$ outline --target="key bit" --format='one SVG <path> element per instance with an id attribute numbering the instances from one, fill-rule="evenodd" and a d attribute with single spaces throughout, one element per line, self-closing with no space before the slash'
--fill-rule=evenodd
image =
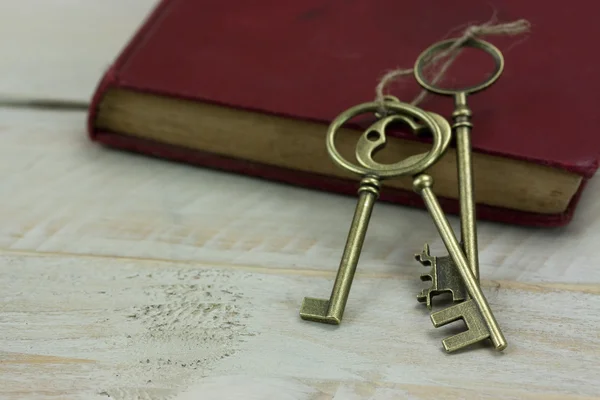
<path id="1" fill-rule="evenodd" d="M 468 331 L 445 339 L 444 346 L 448 352 L 457 350 L 489 337 L 497 351 L 503 351 L 507 346 L 505 338 L 481 289 L 477 280 L 470 267 L 464 252 L 433 191 L 433 177 L 422 173 L 413 180 L 413 189 L 420 194 L 446 247 L 460 274 L 471 300 L 467 301 L 468 305 L 464 306 L 462 302 L 431 315 L 432 324 L 437 327 L 462 318 L 467 324 Z"/>
<path id="2" fill-rule="evenodd" d="M 459 272 L 454 262 L 450 256 L 440 257 L 431 256 L 429 245 L 425 243 L 423 251 L 419 254 L 415 254 L 415 257 L 422 265 L 431 267 L 429 273 L 422 274 L 420 277 L 422 281 L 432 281 L 431 287 L 427 289 L 423 289 L 419 295 L 417 295 L 417 300 L 422 303 L 425 302 L 428 309 L 431 309 L 432 297 L 445 293 L 451 293 L 455 303 L 464 301 L 467 297 L 467 292 Z"/>
<path id="3" fill-rule="evenodd" d="M 435 328 L 437 328 L 458 320 L 463 319 L 468 330 L 446 338 L 442 340 L 443 347 L 448 352 L 452 352 L 473 344 L 484 340 L 490 337 L 490 333 L 482 316 L 474 300 L 470 299 L 466 301 L 452 306 L 440 311 L 431 314 L 431 320 Z"/>

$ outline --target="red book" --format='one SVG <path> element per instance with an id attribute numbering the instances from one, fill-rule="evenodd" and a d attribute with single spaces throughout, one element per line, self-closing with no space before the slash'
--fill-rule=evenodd
<path id="1" fill-rule="evenodd" d="M 341 112 L 360 103 L 374 101 L 377 80 L 391 68 L 411 68 L 420 53 L 436 41 L 462 34 L 453 28 L 489 21 L 494 12 L 500 22 L 528 19 L 532 31 L 524 36 L 485 38 L 503 50 L 506 65 L 500 80 L 487 90 L 469 97 L 474 127 L 472 135 L 478 219 L 537 226 L 559 226 L 569 223 L 585 186 L 598 167 L 600 137 L 595 130 L 599 78 L 587 38 L 600 38 L 600 25 L 596 24 L 600 3 L 587 1 L 565 10 L 540 1 L 506 0 L 494 5 L 475 0 L 456 2 L 425 0 L 404 3 L 396 0 L 314 1 L 231 1 L 165 0 L 159 3 L 100 81 L 89 111 L 89 134 L 92 140 L 109 146 L 154 156 L 324 191 L 355 195 L 359 179 L 336 166 L 326 153 L 325 136 L 328 124 Z M 435 189 L 446 212 L 458 213 L 455 152 L 453 147 L 429 172 L 435 178 Z M 422 200 L 410 190 L 410 176 L 384 182 L 380 200 L 423 208 Z M 408 133 L 397 132 L 387 151 L 391 161 L 429 149 L 428 139 L 417 139 Z M 460 57 L 449 72 L 450 78 L 476 80 L 491 67 L 484 57 L 465 64 Z M 450 97 L 430 95 L 419 107 L 450 117 L 454 105 Z M 389 93 L 410 102 L 421 89 L 410 75 L 402 83 L 392 86 Z M 361 126 L 352 124 L 340 140 L 343 148 L 352 149 Z"/>

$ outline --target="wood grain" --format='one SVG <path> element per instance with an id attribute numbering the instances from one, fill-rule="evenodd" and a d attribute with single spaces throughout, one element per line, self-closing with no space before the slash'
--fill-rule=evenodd
<path id="1" fill-rule="evenodd" d="M 116 399 L 146 398 L 161 399 L 200 390 L 196 385 L 206 385 L 236 376 L 251 392 L 257 390 L 265 396 L 274 384 L 291 399 L 342 398 L 440 398 L 463 398 L 477 393 L 486 398 L 586 398 L 593 398 L 600 390 L 599 374 L 600 338 L 598 334 L 600 299 L 597 294 L 559 291 L 545 292 L 499 288 L 485 290 L 511 345 L 502 355 L 487 347 L 449 356 L 442 351 L 440 339 L 461 329 L 457 327 L 433 328 L 423 307 L 414 301 L 415 281 L 357 277 L 343 325 L 336 327 L 304 322 L 297 315 L 301 297 L 330 289 L 330 279 L 319 276 L 262 274 L 237 268 L 185 266 L 173 261 L 137 263 L 126 260 L 73 256 L 23 255 L 5 251 L 0 256 L 0 284 L 3 289 L 0 348 L 19 355 L 2 355 L 2 360 L 33 360 L 25 370 L 19 362 L 0 362 L 4 383 L 0 388 L 0 398 L 17 398 L 25 392 L 41 398 L 105 393 Z M 233 398 L 244 386 L 226 385 L 218 389 L 223 398 Z"/>
<path id="2" fill-rule="evenodd" d="M 593 181 L 574 223 L 562 230 L 539 230 L 481 223 L 483 288 L 510 343 L 502 356 L 485 347 L 449 356 L 442 352 L 440 339 L 459 330 L 458 326 L 434 329 L 415 295 L 422 288 L 412 256 L 426 239 L 441 247 L 429 218 L 424 211 L 384 205 L 377 208 L 342 327 L 334 328 L 300 321 L 298 311 L 303 296 L 326 296 L 330 291 L 354 203 L 351 197 L 335 196 L 103 149 L 86 140 L 82 112 L 0 111 L 0 132 L 5 140 L 0 152 L 0 189 L 4 204 L 0 211 L 0 284 L 4 291 L 0 308 L 0 398 L 107 398 L 121 399 L 214 398 L 270 398 L 304 399 L 487 398 L 563 399 L 592 398 L 598 393 L 600 281 L 593 262 L 597 257 L 598 207 L 593 200 L 600 187 Z"/>

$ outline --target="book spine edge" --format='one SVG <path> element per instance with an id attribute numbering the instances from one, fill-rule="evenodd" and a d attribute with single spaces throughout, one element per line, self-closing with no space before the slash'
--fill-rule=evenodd
<path id="1" fill-rule="evenodd" d="M 222 171 L 233 172 L 238 174 L 308 189 L 314 189 L 318 184 L 319 190 L 342 195 L 355 195 L 359 182 L 327 176 L 289 170 L 285 168 L 260 164 L 255 162 L 222 156 L 196 150 L 191 150 L 110 132 L 98 131 L 96 137 L 97 141 L 107 146 L 158 158 Z M 484 220 L 513 225 L 546 228 L 555 228 L 567 225 L 572 219 L 583 190 L 587 182 L 588 178 L 583 178 L 580 186 L 564 212 L 557 214 L 545 214 L 515 210 L 481 204 L 477 204 L 476 209 L 478 220 Z M 421 198 L 411 191 L 392 188 L 386 188 L 381 195 L 380 200 L 389 203 L 423 209 L 425 208 Z M 440 203 L 446 214 L 459 215 L 459 205 L 457 199 L 439 198 Z"/>
<path id="2" fill-rule="evenodd" d="M 89 104 L 87 120 L 87 130 L 89 139 L 95 141 L 97 137 L 95 122 L 98 112 L 99 105 L 108 89 L 112 87 L 119 87 L 119 71 L 135 51 L 138 45 L 145 37 L 162 14 L 167 11 L 167 7 L 175 0 L 161 0 L 146 17 L 137 30 L 131 37 L 112 64 L 99 80 L 93 93 Z"/>

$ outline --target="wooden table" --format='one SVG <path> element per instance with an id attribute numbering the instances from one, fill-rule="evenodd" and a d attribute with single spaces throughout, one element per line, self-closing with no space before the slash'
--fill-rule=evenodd
<path id="1" fill-rule="evenodd" d="M 440 340 L 461 328 L 433 328 L 425 308 L 414 299 L 422 287 L 413 255 L 428 240 L 435 252 L 443 253 L 443 245 L 425 211 L 377 204 L 343 323 L 337 327 L 305 322 L 297 316 L 303 296 L 328 296 L 356 200 L 114 151 L 92 144 L 85 135 L 85 111 L 61 111 L 2 107 L 0 111 L 0 219 L 0 399 L 274 399 L 278 400 L 431 399 L 586 399 L 600 396 L 600 202 L 600 181 L 592 180 L 573 222 L 562 230 L 531 229 L 481 222 L 479 228 L 482 286 L 510 344 L 500 355 L 489 348 L 476 348 L 453 355 L 444 354 Z M 100 75 L 155 1 L 0 1 L 1 95 L 87 101 Z"/>

